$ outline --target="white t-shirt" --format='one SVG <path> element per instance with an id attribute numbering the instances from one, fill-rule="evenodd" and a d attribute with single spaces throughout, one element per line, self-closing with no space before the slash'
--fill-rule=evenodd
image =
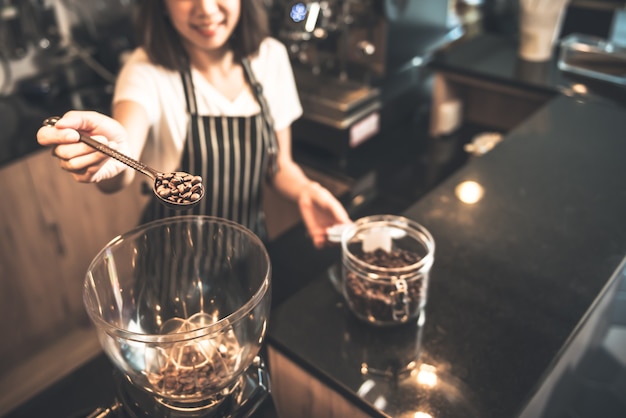
<path id="1" fill-rule="evenodd" d="M 131 150 L 131 154 L 158 170 L 169 171 L 175 170 L 183 150 L 188 124 L 188 117 L 183 86 L 179 72 L 169 70 L 150 62 L 144 49 L 138 47 L 130 56 L 121 70 L 116 82 L 113 103 L 126 100 L 136 102 L 144 108 L 151 125 L 151 130 L 145 146 L 139 139 L 129 138 Z M 301 116 L 302 110 L 290 62 L 285 46 L 274 38 L 267 38 L 261 43 L 258 55 L 251 58 L 251 66 L 255 76 L 262 86 L 276 130 L 284 129 Z M 218 116 L 250 116 L 260 113 L 260 107 L 252 92 L 246 89 L 233 101 L 226 98 L 218 91 L 197 71 L 192 68 L 192 75 L 199 114 Z"/>

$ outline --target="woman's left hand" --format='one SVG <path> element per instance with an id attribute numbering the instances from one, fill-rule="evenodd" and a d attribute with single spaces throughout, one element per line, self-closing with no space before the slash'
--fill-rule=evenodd
<path id="1" fill-rule="evenodd" d="M 328 242 L 327 228 L 339 224 L 351 223 L 351 219 L 343 206 L 330 191 L 323 187 L 318 182 L 311 182 L 300 194 L 298 201 L 299 209 L 306 227 L 315 247 L 320 248 L 324 247 Z"/>

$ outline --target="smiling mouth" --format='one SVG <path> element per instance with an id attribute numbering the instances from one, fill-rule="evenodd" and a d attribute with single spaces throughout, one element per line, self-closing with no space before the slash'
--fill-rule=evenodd
<path id="1" fill-rule="evenodd" d="M 193 25 L 192 28 L 196 31 L 205 36 L 211 36 L 215 34 L 218 30 L 221 25 L 222 24 L 216 23 L 211 23 L 213 24 L 205 25 Z"/>

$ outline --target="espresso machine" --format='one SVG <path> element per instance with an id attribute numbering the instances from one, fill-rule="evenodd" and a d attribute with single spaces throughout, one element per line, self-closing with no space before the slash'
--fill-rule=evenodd
<path id="1" fill-rule="evenodd" d="M 303 117 L 293 124 L 293 141 L 301 141 L 342 156 L 409 114 L 415 109 L 420 99 L 421 68 L 434 50 L 460 37 L 463 32 L 454 12 L 454 0 L 275 0 L 271 15 L 275 34 L 288 48 L 304 112 Z"/>

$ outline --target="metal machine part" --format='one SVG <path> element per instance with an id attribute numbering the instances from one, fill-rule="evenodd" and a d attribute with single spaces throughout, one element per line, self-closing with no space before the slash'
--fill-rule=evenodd
<path id="1" fill-rule="evenodd" d="M 288 45 L 290 53 L 296 64 L 309 67 L 314 74 L 327 74 L 336 76 L 343 80 L 354 76 L 357 68 L 349 68 L 349 65 L 355 67 L 359 66 L 382 75 L 383 69 L 381 64 L 382 38 L 379 34 L 383 14 L 379 4 L 373 0 L 328 0 L 326 1 L 290 1 L 285 4 L 284 20 L 278 34 Z"/>
<path id="2" fill-rule="evenodd" d="M 331 0 L 327 1 L 287 1 L 284 5 L 278 35 L 287 45 L 294 67 L 296 79 L 304 111 L 304 118 L 316 125 L 322 125 L 336 132 L 347 132 L 352 126 L 380 109 L 380 91 L 369 82 L 373 74 L 382 75 L 384 71 L 382 63 L 380 27 L 382 12 L 374 0 L 357 1 L 353 0 Z M 362 139 L 367 138 L 378 131 L 375 126 Z M 321 136 L 318 132 L 312 135 L 316 137 Z M 311 132 L 308 127 L 303 131 Z"/>
<path id="3" fill-rule="evenodd" d="M 384 129 L 384 125 L 392 125 L 398 118 L 409 115 L 417 106 L 421 67 L 427 61 L 424 57 L 441 45 L 460 35 L 450 35 L 457 28 L 450 17 L 449 1 L 427 0 L 275 0 L 272 26 L 276 36 L 285 43 L 290 55 L 304 111 L 303 117 L 294 124 L 294 139 L 306 141 L 337 154 L 358 146 Z"/>

